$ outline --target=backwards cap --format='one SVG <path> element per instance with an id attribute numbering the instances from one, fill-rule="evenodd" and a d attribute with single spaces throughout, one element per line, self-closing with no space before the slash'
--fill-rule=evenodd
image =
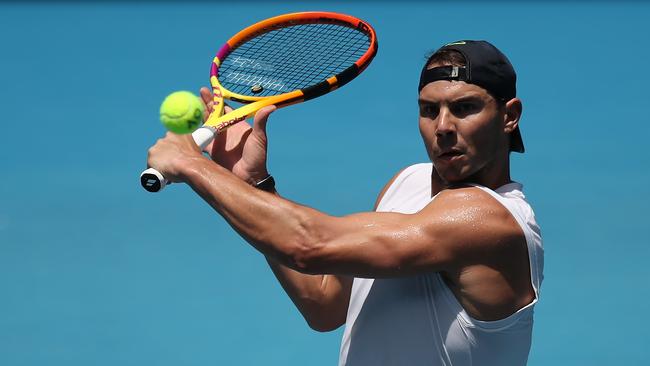
<path id="1" fill-rule="evenodd" d="M 505 55 L 489 42 L 481 41 L 464 40 L 447 44 L 435 52 L 427 61 L 422 71 L 418 91 L 420 91 L 429 83 L 440 80 L 455 80 L 477 85 L 485 89 L 496 98 L 505 101 L 516 97 L 516 74 L 513 67 Z M 464 56 L 466 66 L 446 66 L 427 68 L 432 58 L 442 50 L 452 50 L 460 52 Z M 510 151 L 524 153 L 524 146 L 519 127 L 512 131 Z"/>

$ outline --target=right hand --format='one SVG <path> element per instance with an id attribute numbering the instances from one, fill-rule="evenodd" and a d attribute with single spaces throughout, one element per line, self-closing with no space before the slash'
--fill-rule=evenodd
<path id="1" fill-rule="evenodd" d="M 241 179 L 251 184 L 255 184 L 269 175 L 267 168 L 267 150 L 268 142 L 266 132 L 266 125 L 269 115 L 277 108 L 274 106 L 267 106 L 258 111 L 255 115 L 252 128 L 247 122 L 236 123 L 220 133 L 216 137 L 205 149 L 216 163 L 231 171 Z M 213 109 L 213 97 L 211 91 L 204 86 L 200 91 L 201 98 L 206 105 L 207 113 L 206 120 Z M 224 108 L 224 114 L 233 110 L 227 104 Z"/>

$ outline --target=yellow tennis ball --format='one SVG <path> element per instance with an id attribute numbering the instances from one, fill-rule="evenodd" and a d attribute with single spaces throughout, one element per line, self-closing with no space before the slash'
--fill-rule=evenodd
<path id="1" fill-rule="evenodd" d="M 205 107 L 201 100 L 197 96 L 190 92 L 186 91 L 177 91 L 167 96 L 160 107 L 160 120 L 167 130 L 179 134 L 186 134 L 192 132 L 202 125 L 204 119 Z"/>

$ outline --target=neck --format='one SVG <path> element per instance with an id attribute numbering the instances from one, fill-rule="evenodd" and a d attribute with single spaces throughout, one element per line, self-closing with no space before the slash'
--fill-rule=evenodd
<path id="1" fill-rule="evenodd" d="M 437 194 L 441 191 L 449 186 L 447 182 L 446 182 L 440 177 L 435 168 L 436 167 L 432 165 L 431 184 L 431 197 L 435 196 Z"/>
<path id="2" fill-rule="evenodd" d="M 500 159 L 495 159 L 471 176 L 466 179 L 467 182 L 477 183 L 493 190 L 494 190 L 506 184 L 511 182 L 509 160 L 510 155 L 509 151 L 505 151 Z"/>

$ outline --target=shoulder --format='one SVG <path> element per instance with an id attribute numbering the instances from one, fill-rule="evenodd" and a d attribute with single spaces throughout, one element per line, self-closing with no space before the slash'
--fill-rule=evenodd
<path id="1" fill-rule="evenodd" d="M 420 175 L 423 174 L 430 176 L 432 167 L 432 163 L 417 163 L 403 168 L 396 173 L 384 186 L 380 192 L 377 198 L 374 206 L 374 210 L 378 209 L 379 204 L 386 193 L 391 186 L 399 179 L 403 179 L 414 174 Z"/>
<path id="2" fill-rule="evenodd" d="M 484 214 L 497 215 L 498 218 L 503 218 L 504 216 L 511 216 L 507 208 L 491 195 L 480 188 L 472 186 L 459 186 L 442 190 L 429 205 L 438 209 L 443 208 L 447 209 L 469 211 L 478 214 Z"/>
<path id="3" fill-rule="evenodd" d="M 508 209 L 490 194 L 477 187 L 464 186 L 442 190 L 430 204 L 418 213 L 420 219 L 430 223 L 430 227 L 435 229 L 439 237 L 447 237 L 449 245 L 461 249 L 485 249 L 506 246 L 519 243 L 524 237 L 523 231 Z"/>

